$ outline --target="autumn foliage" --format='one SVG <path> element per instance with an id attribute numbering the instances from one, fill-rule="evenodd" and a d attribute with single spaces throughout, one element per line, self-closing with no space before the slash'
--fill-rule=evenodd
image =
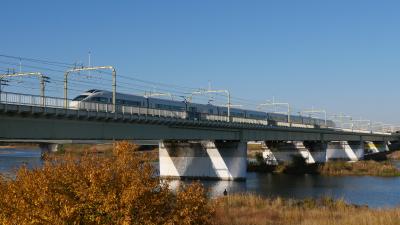
<path id="1" fill-rule="evenodd" d="M 207 198 L 203 187 L 198 183 L 186 186 L 175 192 L 170 190 L 167 183 L 156 176 L 156 171 L 147 156 L 136 151 L 137 146 L 128 142 L 117 142 L 114 146 L 112 156 L 89 154 L 82 156 L 65 156 L 48 159 L 42 168 L 31 170 L 24 168 L 19 170 L 15 179 L 0 178 L 0 224 L 210 224 L 214 211 Z"/>

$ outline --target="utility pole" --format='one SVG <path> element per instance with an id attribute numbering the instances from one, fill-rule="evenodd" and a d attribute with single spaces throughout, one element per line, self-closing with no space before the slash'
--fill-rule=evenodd
<path id="1" fill-rule="evenodd" d="M 107 69 L 112 71 L 112 98 L 113 112 L 115 112 L 116 107 L 116 69 L 112 66 L 98 66 L 94 67 L 90 67 L 74 68 L 65 72 L 64 77 L 64 108 L 68 108 L 68 78 L 70 74 L 70 73 L 74 73 L 84 71 L 89 71 L 98 70 Z"/>
<path id="2" fill-rule="evenodd" d="M 43 106 L 45 103 L 45 83 L 49 82 L 49 77 L 48 77 L 43 74 L 39 72 L 34 72 L 18 73 L 12 72 L 14 73 L 0 74 L 0 90 L 1 88 L 1 84 L 3 79 L 4 81 L 4 78 L 23 77 L 33 77 L 31 76 L 38 77 L 40 80 L 40 93 L 42 104 Z"/>
<path id="3" fill-rule="evenodd" d="M 2 91 L 2 86 L 6 86 L 8 81 L 2 78 L 0 78 L 0 94 Z"/>
<path id="4" fill-rule="evenodd" d="M 88 51 L 88 67 L 91 67 L 91 51 Z M 89 71 L 89 77 L 91 77 L 91 72 L 89 69 L 88 73 Z"/>
<path id="5" fill-rule="evenodd" d="M 2 86 L 7 86 L 8 84 L 7 85 L 8 81 L 7 80 L 0 78 L 0 103 L 2 100 Z"/>

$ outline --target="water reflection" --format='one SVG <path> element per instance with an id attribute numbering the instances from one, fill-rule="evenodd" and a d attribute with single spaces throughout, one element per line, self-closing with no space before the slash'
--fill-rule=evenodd
<path id="1" fill-rule="evenodd" d="M 301 176 L 295 175 L 282 175 L 251 173 L 247 173 L 247 182 L 217 181 L 203 181 L 202 183 L 210 190 L 210 194 L 214 197 L 223 195 L 223 191 L 227 189 L 229 193 L 254 193 L 265 196 L 272 197 L 278 197 L 302 199 L 326 196 L 330 196 L 337 199 L 342 198 L 348 202 L 360 205 L 367 205 L 371 207 L 389 207 L 400 206 L 400 191 L 398 187 L 400 184 L 400 178 L 362 177 L 349 176 L 345 177 L 332 177 L 313 175 L 305 175 Z M 174 181 L 176 186 L 180 183 L 190 183 L 190 181 Z"/>

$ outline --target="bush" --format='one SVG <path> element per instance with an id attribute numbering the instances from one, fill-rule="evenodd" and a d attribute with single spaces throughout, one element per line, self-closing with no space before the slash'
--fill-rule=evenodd
<path id="1" fill-rule="evenodd" d="M 18 172 L 15 180 L 0 179 L 0 224 L 210 224 L 213 213 L 213 207 L 209 204 L 203 187 L 198 183 L 186 186 L 174 193 L 169 189 L 168 184 L 157 177 L 155 169 L 144 154 L 136 152 L 137 146 L 128 142 L 119 142 L 114 145 L 113 155 L 109 157 L 87 154 L 81 157 L 73 156 L 57 157 L 48 159 L 42 168 L 31 170 L 22 167 Z"/>

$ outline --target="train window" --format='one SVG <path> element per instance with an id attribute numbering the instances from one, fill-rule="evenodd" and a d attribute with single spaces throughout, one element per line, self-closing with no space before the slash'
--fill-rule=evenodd
<path id="1" fill-rule="evenodd" d="M 209 114 L 213 114 L 213 112 L 214 114 L 213 109 L 209 109 Z"/>
<path id="2" fill-rule="evenodd" d="M 243 113 L 239 112 L 241 113 L 237 112 L 231 112 L 231 115 L 239 117 L 243 117 Z"/>
<path id="3" fill-rule="evenodd" d="M 125 105 L 134 106 L 140 106 L 140 102 L 135 101 L 125 100 L 124 103 Z"/>
<path id="4" fill-rule="evenodd" d="M 94 102 L 107 103 L 108 103 L 108 99 L 103 97 L 92 97 L 90 100 Z"/>
<path id="5" fill-rule="evenodd" d="M 169 110 L 176 110 L 178 111 L 183 110 L 183 107 L 170 105 L 160 104 L 156 104 L 156 108 L 160 109 Z"/>
<path id="6" fill-rule="evenodd" d="M 120 105 L 135 106 L 140 106 L 141 104 L 141 102 L 126 100 L 116 99 L 116 104 Z"/>
<path id="7" fill-rule="evenodd" d="M 72 100 L 74 101 L 81 101 L 87 97 L 89 96 L 87 95 L 81 95 L 77 96 L 77 97 Z"/>

